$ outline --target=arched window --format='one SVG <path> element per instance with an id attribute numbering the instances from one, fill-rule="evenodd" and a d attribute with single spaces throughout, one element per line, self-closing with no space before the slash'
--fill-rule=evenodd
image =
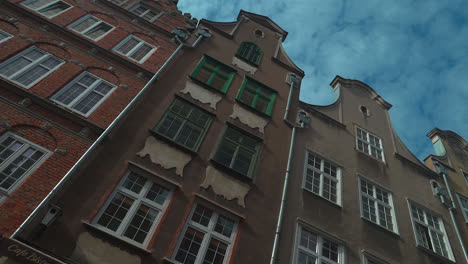
<path id="1" fill-rule="evenodd" d="M 249 42 L 242 42 L 237 52 L 237 56 L 244 59 L 249 62 L 256 65 L 259 65 L 263 56 L 263 52 L 262 51 L 256 44 Z"/>

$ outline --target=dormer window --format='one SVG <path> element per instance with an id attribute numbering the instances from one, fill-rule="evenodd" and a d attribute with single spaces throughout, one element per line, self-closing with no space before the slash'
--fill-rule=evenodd
<path id="1" fill-rule="evenodd" d="M 245 60 L 250 63 L 254 64 L 255 65 L 259 65 L 263 56 L 263 52 L 262 51 L 256 44 L 249 42 L 243 42 L 237 51 L 236 56 L 237 56 Z"/>

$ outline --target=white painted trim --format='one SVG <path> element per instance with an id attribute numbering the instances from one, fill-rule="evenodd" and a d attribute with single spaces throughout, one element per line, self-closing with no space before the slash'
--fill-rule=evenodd
<path id="1" fill-rule="evenodd" d="M 105 22 L 98 18 L 92 15 L 85 15 L 79 19 L 69 25 L 67 28 L 87 38 L 97 42 L 98 41 L 115 29 L 115 27 L 109 23 Z M 100 36 L 96 38 L 91 38 L 85 35 L 88 32 L 101 24 L 102 23 L 107 24 L 112 28 Z M 85 20 L 91 17 L 96 18 L 94 19 L 99 20 L 93 24 L 82 31 L 78 31 L 73 28 L 74 27 L 78 25 Z"/>
<path id="2" fill-rule="evenodd" d="M 147 21 L 152 22 L 153 22 L 162 15 L 162 11 L 148 6 L 140 3 L 138 3 L 131 8 L 129 10 L 131 13 Z M 150 20 L 148 20 L 143 17 L 143 16 L 147 15 L 145 14 L 151 11 L 158 13 Z M 142 7 L 148 9 L 140 15 L 134 13 L 135 8 L 136 9 L 140 7 Z"/>
<path id="3" fill-rule="evenodd" d="M 41 15 L 50 19 L 72 8 L 73 6 L 70 4 L 64 1 L 58 0 L 53 0 L 48 3 L 47 3 L 40 7 L 34 9 L 27 6 L 28 3 L 33 1 L 35 0 L 28 0 L 23 2 L 20 4 L 31 10 Z M 47 16 L 40 12 L 40 10 L 47 8 L 48 8 L 49 6 L 61 2 L 68 5 L 69 7 L 57 13 L 50 16 Z"/>
<path id="4" fill-rule="evenodd" d="M 6 35 L 8 36 L 4 37 L 6 38 L 0 39 L 0 43 L 2 43 L 6 41 L 11 38 L 13 38 L 13 35 L 1 29 L 0 28 L 0 32 L 5 34 Z"/>
<path id="5" fill-rule="evenodd" d="M 157 49 L 158 48 L 148 43 L 133 35 L 130 35 L 116 45 L 113 49 L 113 51 L 126 57 L 131 60 L 136 62 L 140 64 L 144 63 Z M 147 44 L 147 45 L 152 47 L 152 48 L 142 59 L 138 60 L 134 59 L 131 57 L 137 50 L 145 44 Z M 120 48 L 128 41 L 133 38 L 140 42 L 135 46 L 126 54 L 123 53 L 117 50 Z"/>

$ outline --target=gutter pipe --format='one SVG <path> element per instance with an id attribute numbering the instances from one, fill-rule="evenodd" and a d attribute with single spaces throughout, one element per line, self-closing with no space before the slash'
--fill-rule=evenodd
<path id="1" fill-rule="evenodd" d="M 208 38 L 212 35 L 207 29 L 198 29 L 199 35 L 195 42 L 191 45 L 184 44 L 177 35 L 177 30 L 175 37 L 179 44 L 177 48 L 139 92 L 124 109 L 112 122 L 84 154 L 80 158 L 75 164 L 40 203 L 15 231 L 11 236 L 11 238 L 15 238 L 19 235 L 38 213 L 52 198 L 58 191 L 71 177 L 83 164 L 86 159 L 95 151 L 98 146 L 102 144 L 104 140 L 117 124 L 124 116 L 149 89 L 157 79 L 162 72 L 171 62 L 184 46 L 192 48 L 195 48 L 204 37 Z"/>

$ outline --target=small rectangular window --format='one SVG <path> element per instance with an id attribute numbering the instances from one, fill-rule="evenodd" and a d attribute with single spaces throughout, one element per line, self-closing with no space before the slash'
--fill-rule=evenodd
<path id="1" fill-rule="evenodd" d="M 393 232 L 398 233 L 397 226 L 396 226 L 394 209 L 392 195 L 390 192 L 376 185 L 370 181 L 360 177 L 359 179 L 360 189 L 361 213 L 364 218 L 381 226 Z"/>
<path id="2" fill-rule="evenodd" d="M 130 243 L 140 246 L 146 246 L 170 200 L 171 190 L 131 171 L 129 171 L 116 188 L 95 219 L 94 218 L 93 224 L 107 232 L 116 236 Z"/>
<path id="3" fill-rule="evenodd" d="M 246 77 L 238 94 L 236 98 L 237 100 L 266 115 L 271 116 L 273 109 L 277 93 L 273 90 L 253 79 Z"/>
<path id="4" fill-rule="evenodd" d="M 356 129 L 357 135 L 356 133 L 357 148 L 361 151 L 379 160 L 384 161 L 384 156 L 383 149 L 382 140 L 378 137 L 358 127 Z"/>
<path id="5" fill-rule="evenodd" d="M 234 170 L 250 178 L 253 178 L 253 173 L 261 145 L 261 141 L 254 137 L 232 127 L 228 126 L 219 145 L 215 155 L 214 156 L 214 160 L 225 166 Z"/>
<path id="6" fill-rule="evenodd" d="M 337 204 L 341 204 L 341 168 L 334 165 L 328 161 L 312 153 L 308 152 L 307 157 L 304 180 L 304 188 L 332 202 Z"/>
<path id="7" fill-rule="evenodd" d="M 191 77 L 211 87 L 224 93 L 226 93 L 233 79 L 236 71 L 231 68 L 208 56 L 205 56 L 198 65 L 192 73 Z"/>
<path id="8" fill-rule="evenodd" d="M 131 35 L 125 39 L 118 44 L 113 50 L 139 63 L 143 63 L 157 48 L 153 46 L 138 38 Z"/>
<path id="9" fill-rule="evenodd" d="M 131 9 L 131 12 L 140 17 L 146 20 L 151 22 L 155 20 L 160 13 L 160 11 L 153 9 L 141 4 L 139 4 L 137 5 Z"/>
<path id="10" fill-rule="evenodd" d="M 458 193 L 457 194 L 458 200 L 460 204 L 461 210 L 464 216 L 465 222 L 467 222 L 468 224 L 468 197 L 466 197 Z"/>
<path id="11" fill-rule="evenodd" d="M 9 194 L 28 176 L 46 159 L 50 152 L 47 150 L 20 137 L 12 133 L 8 132 L 0 137 L 0 201 Z"/>
<path id="12" fill-rule="evenodd" d="M 207 131 L 213 119 L 213 117 L 197 107 L 180 99 L 175 99 L 154 129 L 155 132 L 171 140 L 180 145 L 188 148 L 192 150 L 197 150 Z"/>
<path id="13" fill-rule="evenodd" d="M 338 243 L 333 241 L 328 238 L 318 234 L 300 225 L 298 231 L 296 235 L 296 245 L 294 261 L 295 264 L 321 263 L 332 264 L 344 264 L 344 247 Z"/>
<path id="14" fill-rule="evenodd" d="M 23 5 L 32 10 L 48 18 L 51 18 L 71 8 L 72 6 L 67 3 L 63 1 L 55 0 L 29 0 L 21 3 Z"/>
<path id="15" fill-rule="evenodd" d="M 116 87 L 116 86 L 88 72 L 84 72 L 74 79 L 50 99 L 64 106 L 82 114 L 88 116 L 109 96 Z"/>
<path id="16" fill-rule="evenodd" d="M 189 264 L 195 263 L 212 264 L 222 264 L 227 263 L 237 231 L 237 222 L 229 217 L 212 209 L 200 204 L 196 204 L 193 209 L 187 222 L 182 236 L 180 237 L 177 248 L 173 257 L 176 263 Z"/>
<path id="17" fill-rule="evenodd" d="M 0 43 L 1 43 L 8 40 L 9 39 L 13 37 L 12 35 L 7 32 L 4 31 L 0 29 Z"/>
<path id="18" fill-rule="evenodd" d="M 454 259 L 443 223 L 441 218 L 437 216 L 430 211 L 412 202 L 409 202 L 410 212 L 412 218 L 413 226 L 417 244 L 421 246 L 453 261 Z"/>
<path id="19" fill-rule="evenodd" d="M 64 63 L 62 60 L 42 50 L 35 47 L 32 47 L 21 52 L 17 55 L 7 60 L 0 64 L 0 76 L 12 81 L 26 88 L 30 88 L 51 73 Z"/>
<path id="20" fill-rule="evenodd" d="M 68 28 L 85 36 L 96 41 L 100 39 L 110 32 L 115 27 L 91 15 L 87 15 L 82 18 L 71 24 Z"/>

